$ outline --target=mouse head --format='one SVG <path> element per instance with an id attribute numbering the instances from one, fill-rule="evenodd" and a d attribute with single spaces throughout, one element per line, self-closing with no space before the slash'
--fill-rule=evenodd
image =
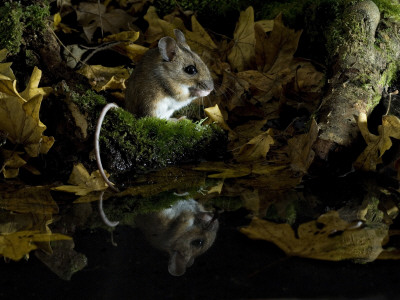
<path id="1" fill-rule="evenodd" d="M 183 33 L 179 30 L 175 28 L 174 32 L 177 39 L 175 40 L 169 36 L 161 38 L 158 44 L 159 51 L 163 60 L 163 71 L 179 85 L 177 88 L 182 90 L 183 93 L 186 93 L 188 98 L 194 98 L 207 96 L 214 88 L 213 80 L 206 65 L 197 54 L 192 51 L 187 43 Z"/>

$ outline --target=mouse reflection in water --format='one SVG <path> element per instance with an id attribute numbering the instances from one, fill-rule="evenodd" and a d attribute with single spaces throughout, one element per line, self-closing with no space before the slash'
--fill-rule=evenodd
<path id="1" fill-rule="evenodd" d="M 153 246 L 161 250 L 166 251 L 169 255 L 168 270 L 171 275 L 180 276 L 184 274 L 187 267 L 189 267 L 194 263 L 194 259 L 209 249 L 215 241 L 219 223 L 213 212 L 206 211 L 203 206 L 193 199 L 188 200 L 180 200 L 172 206 L 159 212 L 138 216 L 136 219 L 137 226 L 141 229 L 145 236 Z"/>

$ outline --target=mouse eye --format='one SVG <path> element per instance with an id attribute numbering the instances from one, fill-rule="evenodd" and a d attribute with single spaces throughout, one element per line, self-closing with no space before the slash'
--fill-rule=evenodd
<path id="1" fill-rule="evenodd" d="M 203 246 L 204 242 L 204 240 L 202 239 L 197 239 L 192 241 L 191 240 L 191 245 L 197 248 L 201 248 Z"/>
<path id="2" fill-rule="evenodd" d="M 194 65 L 190 65 L 186 67 L 185 66 L 184 70 L 187 74 L 191 75 L 195 75 L 197 72 L 197 70 L 195 66 Z"/>

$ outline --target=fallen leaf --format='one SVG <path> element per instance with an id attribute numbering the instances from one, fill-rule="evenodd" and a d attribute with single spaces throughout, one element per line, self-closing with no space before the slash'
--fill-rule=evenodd
<path id="1" fill-rule="evenodd" d="M 298 171 L 306 173 L 314 159 L 315 153 L 312 149 L 312 147 L 318 137 L 318 133 L 319 129 L 316 120 L 312 119 L 310 128 L 308 133 L 295 136 L 288 140 L 289 152 L 290 157 L 291 161 L 291 167 L 294 171 Z"/>
<path id="2" fill-rule="evenodd" d="M 3 209 L 14 212 L 21 213 L 48 215 L 55 214 L 59 212 L 58 206 L 51 196 L 49 188 L 44 186 L 35 186 L 31 187 L 27 186 L 19 187 L 18 186 L 14 188 L 10 185 L 6 186 L 1 186 L 0 193 L 0 208 Z"/>
<path id="3" fill-rule="evenodd" d="M 223 115 L 217 104 L 213 107 L 209 107 L 205 109 L 204 110 L 206 114 L 210 119 L 211 121 L 216 123 L 223 129 L 228 131 L 231 140 L 235 139 L 236 135 L 229 127 L 226 123 L 224 119 Z"/>
<path id="4" fill-rule="evenodd" d="M 108 187 L 107 183 L 105 183 L 98 170 L 95 171 L 89 174 L 85 167 L 80 163 L 75 165 L 72 171 L 68 183 L 71 185 L 66 185 L 60 186 L 53 188 L 53 190 L 69 192 L 79 196 L 84 196 L 94 191 L 102 191 L 107 189 Z"/>
<path id="5" fill-rule="evenodd" d="M 383 250 L 382 243 L 388 233 L 388 226 L 384 225 L 354 229 L 351 229 L 351 224 L 341 219 L 337 211 L 331 211 L 319 217 L 317 220 L 301 224 L 298 228 L 297 235 L 289 224 L 278 224 L 257 218 L 253 218 L 251 224 L 247 227 L 242 228 L 240 231 L 252 239 L 260 239 L 272 242 L 284 251 L 288 256 L 297 256 L 322 260 L 337 261 L 350 259 L 360 262 L 370 262 L 376 259 Z"/>
<path id="6" fill-rule="evenodd" d="M 297 49 L 299 40 L 302 32 L 301 31 L 295 32 L 295 31 L 284 26 L 282 19 L 282 15 L 280 14 L 274 19 L 274 26 L 268 38 L 261 41 L 260 42 L 264 43 L 263 47 L 264 51 L 264 58 L 265 64 L 263 67 L 263 72 L 267 72 L 273 74 L 287 67 L 292 60 L 293 56 Z"/>
<path id="7" fill-rule="evenodd" d="M 382 163 L 382 157 L 386 150 L 390 149 L 392 145 L 391 138 L 400 139 L 400 121 L 397 117 L 390 115 L 382 117 L 382 125 L 378 126 L 378 131 L 379 135 L 375 135 L 369 132 L 367 124 L 367 117 L 365 113 L 360 113 L 358 120 L 358 125 L 360 129 L 362 135 L 367 145 L 365 149 L 359 156 L 354 164 L 354 168 L 361 169 L 367 171 L 376 171 L 376 164 Z"/>
<path id="8" fill-rule="evenodd" d="M 126 90 L 125 82 L 129 77 L 129 72 L 125 68 L 121 67 L 106 67 L 99 65 L 86 65 L 77 72 L 81 74 L 88 78 L 90 83 L 97 92 L 109 89 L 117 89 Z"/>
<path id="9" fill-rule="evenodd" d="M 231 50 L 228 55 L 228 60 L 231 65 L 233 69 L 235 69 L 239 72 L 250 68 L 254 65 L 255 55 L 254 49 L 255 45 L 254 18 L 254 10 L 250 5 L 246 10 L 241 12 L 239 19 L 234 32 L 234 38 L 233 40 L 234 44 Z"/>
<path id="10" fill-rule="evenodd" d="M 273 138 L 271 136 L 269 131 L 268 131 L 253 138 L 248 142 L 240 148 L 239 152 L 237 155 L 236 160 L 240 162 L 248 161 L 252 161 L 261 159 L 265 159 L 266 155 L 269 151 L 270 147 L 274 142 Z"/>
<path id="11" fill-rule="evenodd" d="M 14 144 L 22 144 L 25 150 L 30 157 L 36 157 L 40 154 L 46 154 L 54 142 L 54 138 L 42 135 L 46 127 L 39 119 L 39 111 L 43 96 L 48 94 L 52 88 L 39 88 L 38 86 L 41 76 L 41 71 L 35 67 L 33 71 L 29 82 L 24 92 L 18 93 L 16 89 L 16 80 L 8 79 L 0 80 L 0 130 L 7 133 L 7 138 Z M 10 70 L 9 74 L 13 73 Z"/>
<path id="12" fill-rule="evenodd" d="M 170 23 L 166 21 L 159 18 L 157 14 L 156 9 L 154 6 L 150 6 L 144 18 L 149 24 L 149 26 L 145 34 L 146 40 L 147 42 L 151 44 L 160 39 L 161 37 L 166 36 L 174 37 L 174 35 L 173 31 L 176 27 Z"/>
<path id="13" fill-rule="evenodd" d="M 113 34 L 119 33 L 122 30 L 129 30 L 132 24 L 135 19 L 123 10 L 121 9 L 116 9 L 106 12 L 106 7 L 102 4 L 95 3 L 81 2 L 76 12 L 77 16 L 77 20 L 83 27 L 84 32 L 88 40 L 88 41 L 92 41 L 93 35 L 97 28 L 101 28 L 105 32 L 109 32 Z"/>
<path id="14" fill-rule="evenodd" d="M 28 163 L 27 162 L 19 156 L 24 153 L 20 152 L 18 152 L 2 149 L 1 149 L 2 156 L 4 160 L 3 168 L 3 172 L 4 178 L 14 178 L 18 176 L 19 172 L 19 168 L 26 165 Z"/>
<path id="15" fill-rule="evenodd" d="M 234 178 L 246 176 L 251 174 L 251 167 L 243 164 L 229 164 L 222 162 L 205 162 L 194 168 L 194 170 L 212 172 L 218 172 L 207 177 L 211 178 Z"/>
<path id="16" fill-rule="evenodd" d="M 62 240 L 71 240 L 71 237 L 64 235 L 60 234 L 48 233 L 43 233 L 39 231 L 20 231 L 10 234 L 0 234 L 0 254 L 7 258 L 17 261 L 21 259 L 27 255 L 30 251 L 35 250 L 39 248 L 38 243 L 48 242 Z"/>

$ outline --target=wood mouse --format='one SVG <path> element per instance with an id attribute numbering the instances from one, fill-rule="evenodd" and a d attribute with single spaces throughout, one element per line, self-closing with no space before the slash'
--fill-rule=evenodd
<path id="1" fill-rule="evenodd" d="M 202 205 L 193 199 L 187 200 L 180 200 L 170 207 L 159 212 L 136 216 L 135 224 L 140 228 L 149 242 L 158 249 L 167 252 L 169 255 L 168 270 L 171 275 L 180 276 L 184 274 L 187 267 L 190 267 L 194 262 L 195 258 L 207 251 L 211 247 L 215 240 L 219 226 L 219 222 L 211 211 L 206 211 Z"/>
<path id="2" fill-rule="evenodd" d="M 147 51 L 136 67 L 128 80 L 125 98 L 125 108 L 137 117 L 152 116 L 164 119 L 168 119 L 177 110 L 187 105 L 196 98 L 207 96 L 214 88 L 214 84 L 208 68 L 198 55 L 191 50 L 187 43 L 183 33 L 179 30 L 175 28 L 174 32 L 176 40 L 168 36 L 161 38 L 158 43 L 158 47 Z"/>

